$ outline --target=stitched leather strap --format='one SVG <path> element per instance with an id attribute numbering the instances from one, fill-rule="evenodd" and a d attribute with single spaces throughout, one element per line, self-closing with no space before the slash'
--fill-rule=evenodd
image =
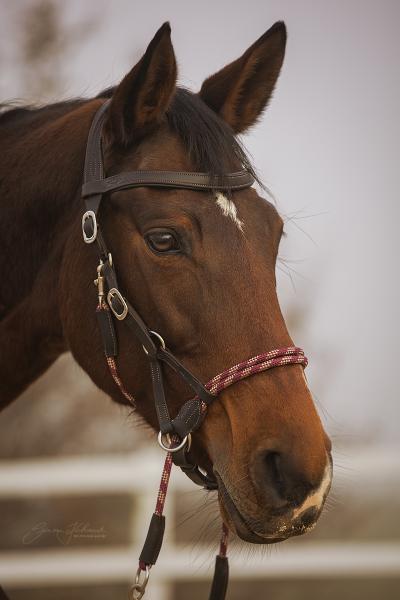
<path id="1" fill-rule="evenodd" d="M 175 356 L 166 348 L 159 348 L 157 354 L 157 358 L 162 361 L 170 367 L 187 383 L 200 399 L 208 405 L 216 399 L 216 395 L 207 390 L 207 389 Z"/>
<path id="2" fill-rule="evenodd" d="M 95 115 L 92 122 L 88 136 L 86 150 L 83 181 L 86 183 L 90 181 L 95 181 L 104 178 L 104 174 L 102 150 L 102 130 L 110 100 L 107 100 L 98 110 Z"/>
<path id="3" fill-rule="evenodd" d="M 251 186 L 254 182 L 254 178 L 245 170 L 227 174 L 221 177 L 213 176 L 206 173 L 194 172 L 186 172 L 164 171 L 135 171 L 123 173 L 103 179 L 93 180 L 83 184 L 82 189 L 82 196 L 85 198 L 95 195 L 103 194 L 136 187 L 150 187 L 179 188 L 197 190 L 240 190 Z"/>
<path id="4" fill-rule="evenodd" d="M 194 464 L 189 458 L 186 448 L 186 447 L 172 454 L 172 462 L 181 469 L 188 478 L 197 485 L 201 486 L 208 490 L 214 490 L 218 489 L 217 481 L 199 469 L 198 465 Z"/>

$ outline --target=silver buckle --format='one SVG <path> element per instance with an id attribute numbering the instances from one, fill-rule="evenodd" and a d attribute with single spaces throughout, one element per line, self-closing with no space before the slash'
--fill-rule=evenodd
<path id="1" fill-rule="evenodd" d="M 84 242 L 88 244 L 92 243 L 96 240 L 97 234 L 98 229 L 96 216 L 94 212 L 95 211 L 89 210 L 84 213 L 82 217 L 82 229 Z M 89 218 L 92 222 L 93 228 L 93 232 L 91 236 L 88 236 L 85 231 L 84 226 L 86 222 Z"/>
<path id="2" fill-rule="evenodd" d="M 117 288 L 111 288 L 107 295 L 107 301 L 110 308 L 113 313 L 118 320 L 124 320 L 128 313 L 128 308 L 127 304 L 125 300 Z M 123 308 L 122 312 L 118 313 L 113 306 L 112 301 L 116 297 L 117 297 Z"/>

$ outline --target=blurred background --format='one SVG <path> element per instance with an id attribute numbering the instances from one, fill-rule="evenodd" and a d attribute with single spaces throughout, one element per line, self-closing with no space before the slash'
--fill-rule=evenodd
<path id="1" fill-rule="evenodd" d="M 16 2 L 0 1 L 0 102 L 48 103 L 71 97 L 94 95 L 107 86 L 117 83 L 139 58 L 162 21 L 171 20 L 181 84 L 198 91 L 204 78 L 238 56 L 277 20 L 285 20 L 289 35 L 286 59 L 273 100 L 261 123 L 243 139 L 286 222 L 287 237 L 282 242 L 277 270 L 279 295 L 292 336 L 306 351 L 310 361 L 307 376 L 322 418 L 334 444 L 334 485 L 328 505 L 315 532 L 266 550 L 235 544 L 231 556 L 232 575 L 228 599 L 396 599 L 400 597 L 400 478 L 399 399 L 396 357 L 399 332 L 398 236 L 399 208 L 400 4 L 397 0 L 270 0 L 202 2 L 107 0 L 20 0 Z M 0 416 L 0 581 L 13 600 L 124 599 L 136 568 L 138 553 L 151 515 L 163 456 L 156 450 L 152 433 L 101 394 L 67 354 L 42 378 Z M 150 600 L 195 600 L 206 597 L 218 540 L 217 508 L 214 499 L 195 489 L 174 471 L 173 490 L 167 502 L 168 535 L 146 597 Z"/>

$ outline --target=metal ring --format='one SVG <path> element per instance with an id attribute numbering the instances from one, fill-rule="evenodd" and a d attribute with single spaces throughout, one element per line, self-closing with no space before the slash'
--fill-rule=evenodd
<path id="1" fill-rule="evenodd" d="M 148 332 L 154 336 L 159 340 L 161 346 L 164 350 L 166 349 L 166 345 L 164 340 L 160 334 L 153 330 L 149 330 Z M 144 352 L 148 355 L 148 352 L 144 346 L 143 347 Z"/>
<path id="2" fill-rule="evenodd" d="M 85 243 L 89 244 L 95 241 L 96 240 L 98 228 L 97 223 L 96 215 L 93 210 L 89 210 L 84 213 L 82 217 L 82 226 L 83 238 Z M 86 222 L 87 219 L 91 219 L 93 227 L 93 231 L 92 235 L 88 236 L 85 231 L 84 226 Z"/>
<path id="3" fill-rule="evenodd" d="M 150 572 L 150 567 L 146 564 L 144 580 L 140 583 L 140 577 L 143 570 L 139 567 L 137 571 L 134 584 L 131 588 L 131 596 L 132 600 L 140 600 L 144 595 L 147 584 L 149 580 Z"/>
<path id="4" fill-rule="evenodd" d="M 173 453 L 177 452 L 183 448 L 187 445 L 190 450 L 191 440 L 191 434 L 186 435 L 178 446 L 166 446 L 163 441 L 164 434 L 160 431 L 158 435 L 158 443 L 163 450 L 167 452 Z M 165 436 L 171 445 L 170 434 L 165 434 Z"/>
<path id="5" fill-rule="evenodd" d="M 110 308 L 115 316 L 119 320 L 124 320 L 128 313 L 128 308 L 127 304 L 125 300 L 117 288 L 111 288 L 107 295 L 107 301 Z M 121 313 L 118 313 L 113 306 L 112 301 L 114 297 L 117 297 L 119 301 L 122 305 L 123 309 Z"/>

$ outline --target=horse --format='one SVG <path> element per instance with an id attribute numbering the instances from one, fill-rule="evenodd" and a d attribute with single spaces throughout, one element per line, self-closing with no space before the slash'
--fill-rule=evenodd
<path id="1" fill-rule="evenodd" d="M 159 29 L 141 59 L 117 85 L 88 100 L 80 98 L 40 107 L 9 108 L 0 117 L 1 146 L 0 179 L 1 192 L 0 251 L 2 282 L 0 293 L 0 406 L 4 408 L 68 350 L 80 366 L 113 401 L 130 406 L 134 399 L 137 414 L 157 432 L 158 414 L 152 398 L 152 374 L 143 340 L 130 334 L 117 310 L 108 296 L 119 351 L 112 377 L 104 356 L 103 342 L 96 317 L 102 264 L 94 250 L 82 241 L 82 225 L 98 225 L 83 205 L 81 187 L 84 174 L 86 143 L 95 116 L 105 105 L 101 143 L 105 174 L 116 182 L 125 171 L 204 174 L 221 182 L 227 172 L 235 173 L 244 168 L 258 182 L 257 175 L 237 136 L 249 130 L 260 118 L 273 93 L 285 56 L 286 27 L 278 21 L 238 58 L 205 80 L 197 94 L 177 85 L 177 68 L 168 22 Z M 242 187 L 227 184 L 199 189 L 149 185 L 119 188 L 106 195 L 99 209 L 102 236 L 107 243 L 121 288 L 148 329 L 167 346 L 187 372 L 195 373 L 197 381 L 208 381 L 227 366 L 274 348 L 294 348 L 277 299 L 275 268 L 284 223 L 276 208 L 248 183 Z M 192 434 L 187 456 L 215 485 L 223 522 L 232 533 L 253 544 L 272 544 L 313 529 L 321 512 L 332 481 L 331 443 L 320 420 L 303 372 L 304 358 L 271 371 L 253 371 L 249 378 L 236 378 L 235 385 L 221 390 L 218 401 L 207 406 L 207 417 Z M 165 403 L 171 415 L 177 415 L 194 394 L 176 370 L 164 368 Z"/>

